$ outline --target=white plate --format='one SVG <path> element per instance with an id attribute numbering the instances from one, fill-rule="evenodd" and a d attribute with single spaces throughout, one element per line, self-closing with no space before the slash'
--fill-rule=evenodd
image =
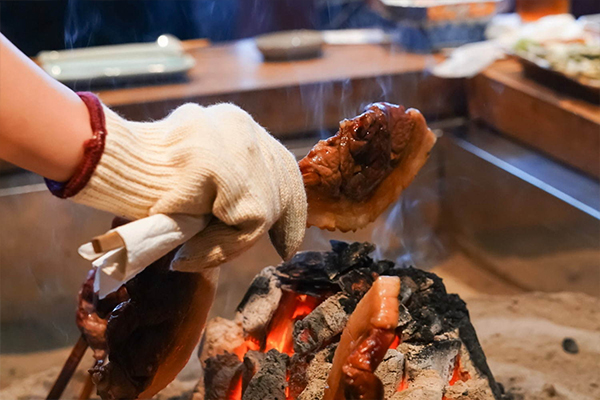
<path id="1" fill-rule="evenodd" d="M 54 78 L 62 82 L 71 82 L 81 80 L 101 80 L 108 79 L 141 77 L 176 74 L 186 72 L 196 64 L 194 58 L 184 52 L 180 41 L 172 35 L 161 35 L 156 42 L 148 43 L 93 47 L 61 51 L 45 51 L 38 54 L 38 58 L 43 69 Z"/>

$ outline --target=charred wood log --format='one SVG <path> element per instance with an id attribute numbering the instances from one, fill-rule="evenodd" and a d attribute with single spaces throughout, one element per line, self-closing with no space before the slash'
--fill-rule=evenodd
<path id="1" fill-rule="evenodd" d="M 280 302 L 282 295 L 279 279 L 275 275 L 275 267 L 267 267 L 260 272 L 254 279 L 237 309 L 239 313 L 237 318 L 241 320 L 241 324 L 245 333 L 261 341 L 265 336 L 268 325 Z"/>
<path id="2" fill-rule="evenodd" d="M 232 388 L 231 387 L 235 377 L 241 373 L 241 362 L 235 354 L 227 353 L 207 359 L 204 371 L 205 400 L 226 400 Z"/>
<path id="3" fill-rule="evenodd" d="M 263 353 L 258 351 L 250 350 L 244 356 L 243 364 L 242 381 L 242 392 L 245 392 L 249 384 L 252 379 L 260 369 L 263 364 L 265 360 L 266 355 Z"/>
<path id="4" fill-rule="evenodd" d="M 341 333 L 346 325 L 351 313 L 354 311 L 357 301 L 344 293 L 339 293 L 330 297 L 323 302 L 305 318 L 296 322 L 294 328 L 294 350 L 297 354 L 304 355 L 318 350 L 330 342 L 333 338 Z"/>
<path id="5" fill-rule="evenodd" d="M 243 394 L 242 400 L 285 400 L 287 383 L 286 381 L 287 369 L 289 358 L 288 354 L 279 353 L 276 349 L 271 349 L 266 354 L 263 362 L 259 369 L 249 383 Z"/>

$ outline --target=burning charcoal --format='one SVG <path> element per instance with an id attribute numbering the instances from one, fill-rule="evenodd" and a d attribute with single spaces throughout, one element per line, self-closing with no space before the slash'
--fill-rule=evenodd
<path id="1" fill-rule="evenodd" d="M 308 380 L 307 371 L 310 361 L 313 357 L 312 355 L 302 356 L 295 354 L 290 358 L 289 375 L 289 393 L 288 398 L 296 399 L 304 390 L 308 384 Z"/>
<path id="2" fill-rule="evenodd" d="M 256 276 L 238 308 L 239 316 L 244 332 L 260 340 L 265 337 L 267 327 L 281 300 L 282 292 L 279 281 L 275 274 L 275 267 L 267 267 Z"/>
<path id="3" fill-rule="evenodd" d="M 404 355 L 400 352 L 394 349 L 388 349 L 382 361 L 374 373 L 381 381 L 384 386 L 384 398 L 387 399 L 391 398 L 396 391 L 403 378 L 404 366 Z"/>
<path id="4" fill-rule="evenodd" d="M 387 260 L 381 260 L 374 264 L 374 268 L 375 267 L 373 270 L 379 275 L 388 275 L 388 273 L 391 269 L 395 267 L 395 263 L 391 261 Z"/>
<path id="5" fill-rule="evenodd" d="M 238 361 L 231 359 L 232 367 L 221 361 L 223 372 L 207 370 L 209 380 L 217 376 L 229 377 L 215 389 L 206 388 L 207 398 L 211 389 L 214 397 L 223 394 L 249 400 L 285 399 L 294 398 L 301 400 L 322 400 L 336 385 L 336 398 L 382 398 L 400 400 L 442 399 L 455 400 L 505 400 L 491 373 L 469 317 L 465 303 L 456 295 L 447 294 L 441 279 L 434 274 L 409 267 L 395 267 L 391 261 L 374 261 L 368 256 L 373 248 L 371 244 L 332 242 L 332 252 L 301 252 L 291 260 L 276 268 L 265 269 L 255 280 L 240 307 L 235 322 L 218 320 L 208 326 L 202 349 L 207 357 L 233 350 L 240 356 L 245 353 L 243 365 L 236 367 Z M 389 326 L 350 336 L 362 338 L 350 346 L 340 333 L 352 326 L 357 327 L 373 319 L 362 316 L 357 310 L 374 285 L 374 279 L 389 279 L 389 275 L 399 277 L 397 295 L 387 298 L 397 306 L 397 322 L 389 321 Z M 269 333 L 261 343 L 243 339 L 244 327 L 253 336 L 266 329 Z M 275 290 L 279 295 L 277 305 L 267 301 Z M 290 353 L 295 352 L 292 358 L 278 352 Z"/>
<path id="6" fill-rule="evenodd" d="M 242 391 L 245 391 L 254 375 L 258 372 L 261 366 L 264 362 L 265 354 L 258 351 L 250 350 L 244 355 L 243 366 L 244 364 L 242 375 Z"/>
<path id="7" fill-rule="evenodd" d="M 409 324 L 413 322 L 412 317 L 404 304 L 400 303 L 399 310 L 398 328 L 403 328 L 407 329 Z"/>
<path id="8" fill-rule="evenodd" d="M 242 397 L 243 400 L 286 400 L 285 392 L 287 385 L 286 379 L 287 365 L 289 358 L 288 354 L 279 353 L 276 349 L 271 349 L 266 354 L 264 361 L 255 375 L 250 381 Z"/>
<path id="9" fill-rule="evenodd" d="M 224 400 L 228 398 L 228 394 L 233 388 L 235 377 L 241 373 L 240 367 L 242 364 L 235 354 L 227 353 L 208 358 L 205 363 L 204 375 L 205 391 L 205 400 Z"/>
<path id="10" fill-rule="evenodd" d="M 309 364 L 306 374 L 308 383 L 306 387 L 297 399 L 300 400 L 321 400 L 323 397 L 327 379 L 331 369 L 334 350 L 334 346 L 329 346 L 316 354 L 315 356 Z"/>
<path id="11" fill-rule="evenodd" d="M 336 257 L 334 253 L 330 252 L 326 253 L 316 252 L 302 252 L 297 254 L 289 261 L 285 262 L 277 268 L 276 273 L 284 288 L 300 293 L 318 297 L 326 293 L 334 293 L 340 290 L 335 282 L 330 279 L 325 270 L 325 265 L 337 262 L 331 259 Z"/>
<path id="12" fill-rule="evenodd" d="M 418 372 L 411 381 L 408 388 L 394 394 L 390 400 L 443 400 L 444 396 L 445 381 L 442 380 L 437 372 L 432 370 L 424 370 Z"/>
<path id="13" fill-rule="evenodd" d="M 444 340 L 430 343 L 426 345 L 415 345 L 407 343 L 403 343 L 399 345 L 398 350 L 403 353 L 406 359 L 406 366 L 409 379 L 411 379 L 423 370 L 433 370 L 437 372 L 441 379 L 445 382 L 449 381 L 454 370 L 455 359 L 459 355 L 461 344 L 461 340 Z"/>
<path id="14" fill-rule="evenodd" d="M 370 270 L 364 269 L 357 270 L 352 270 L 340 277 L 338 281 L 342 290 L 354 298 L 362 298 L 372 285 L 378 274 L 373 274 Z"/>
<path id="15" fill-rule="evenodd" d="M 239 323 L 219 317 L 214 317 L 207 325 L 200 345 L 198 351 L 200 361 L 204 361 L 211 357 L 226 353 L 233 353 L 237 347 L 243 344 L 244 340 L 242 328 Z"/>
<path id="16" fill-rule="evenodd" d="M 338 252 L 338 273 L 342 273 L 350 269 L 367 268 L 371 270 L 373 269 L 374 264 L 373 260 L 368 255 L 375 250 L 375 246 L 370 243 L 366 243 L 355 242 L 348 245 L 342 251 Z M 335 247 L 339 248 L 339 243 Z"/>
<path id="17" fill-rule="evenodd" d="M 347 322 L 350 315 L 356 306 L 356 302 L 343 293 L 339 293 L 330 297 L 322 303 L 305 318 L 296 322 L 294 328 L 294 351 L 299 354 L 307 354 L 315 351 L 321 348 L 342 332 Z"/>
<path id="18" fill-rule="evenodd" d="M 292 259 L 284 263 L 277 268 L 278 273 L 290 279 L 294 279 L 298 280 L 311 278 L 315 279 L 323 279 L 326 277 L 325 270 L 325 261 L 328 256 L 328 253 L 308 251 L 296 253 Z"/>
<path id="19" fill-rule="evenodd" d="M 565 338 L 562 343 L 562 346 L 565 352 L 572 354 L 576 354 L 579 352 L 579 348 L 575 340 L 571 338 Z"/>
<path id="20" fill-rule="evenodd" d="M 440 333 L 452 331 L 461 325 L 465 319 L 470 324 L 465 304 L 457 295 L 448 295 L 441 279 L 434 274 L 419 270 L 412 267 L 407 268 L 398 268 L 389 272 L 394 275 L 400 276 L 402 284 L 400 299 L 406 306 L 413 320 L 402 332 L 403 341 L 426 343 L 433 341 L 434 337 Z"/>
<path id="21" fill-rule="evenodd" d="M 413 293 L 417 291 L 419 289 L 418 288 L 415 282 L 409 277 L 402 277 L 401 280 L 401 292 L 400 299 L 402 304 L 406 304 Z"/>
<path id="22" fill-rule="evenodd" d="M 466 382 L 459 381 L 450 386 L 446 386 L 444 397 L 450 400 L 494 400 L 494 396 L 490 393 L 490 389 L 487 381 L 483 379 L 479 379 L 475 380 L 470 380 Z M 512 397 L 506 397 L 505 400 L 512 399 Z"/>

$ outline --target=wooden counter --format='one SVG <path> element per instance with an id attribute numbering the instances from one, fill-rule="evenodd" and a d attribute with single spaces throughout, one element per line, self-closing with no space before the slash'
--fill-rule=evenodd
<path id="1" fill-rule="evenodd" d="M 265 62 L 250 39 L 224 45 L 208 46 L 202 41 L 185 42 L 186 48 L 196 60 L 196 66 L 189 72 L 187 81 L 150 86 L 101 91 L 99 95 L 105 103 L 130 119 L 143 120 L 162 118 L 178 105 L 191 101 L 206 105 L 222 102 L 233 102 L 250 112 L 257 121 L 278 137 L 290 136 L 314 131 L 335 129 L 342 118 L 354 115 L 369 102 L 385 100 L 420 109 L 429 120 L 468 115 L 484 122 L 504 134 L 510 136 L 592 176 L 600 177 L 600 107 L 563 96 L 522 76 L 521 66 L 513 60 L 500 61 L 466 83 L 459 79 L 449 80 L 433 77 L 426 69 L 440 60 L 437 56 L 406 53 L 388 45 L 325 46 L 322 58 L 289 62 Z"/>
<path id="2" fill-rule="evenodd" d="M 244 108 L 273 133 L 279 136 L 336 127 L 340 119 L 353 115 L 366 104 L 374 101 L 385 100 L 418 108 L 432 120 L 464 113 L 466 109 L 463 80 L 441 80 L 426 73 L 426 67 L 436 62 L 436 56 L 408 54 L 388 45 L 325 46 L 322 58 L 290 62 L 265 62 L 250 39 L 229 44 L 207 47 L 201 45 L 188 49 L 198 64 L 189 72 L 187 82 L 123 89 L 101 91 L 99 95 L 105 103 L 131 119 L 142 120 L 162 118 L 175 107 L 190 100 L 204 105 L 225 101 L 232 102 Z"/>
<path id="3" fill-rule="evenodd" d="M 520 64 L 513 60 L 505 60 L 497 63 L 467 82 L 467 94 L 470 116 L 486 123 L 504 134 L 512 137 L 596 178 L 600 177 L 600 107 L 559 93 L 535 82 L 523 76 Z"/>

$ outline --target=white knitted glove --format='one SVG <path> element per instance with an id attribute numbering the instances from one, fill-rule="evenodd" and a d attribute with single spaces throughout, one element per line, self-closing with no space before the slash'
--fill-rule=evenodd
<path id="1" fill-rule="evenodd" d="M 282 258 L 287 259 L 296 252 L 303 239 L 306 224 L 307 202 L 301 175 L 294 157 L 284 146 L 271 136 L 244 111 L 232 104 L 221 104 L 209 107 L 187 104 L 178 108 L 163 120 L 147 123 L 127 121 L 103 105 L 106 135 L 102 156 L 86 186 L 71 198 L 75 201 L 131 219 L 138 219 L 158 214 L 176 216 L 181 214 L 198 219 L 197 229 L 202 230 L 180 248 L 172 267 L 181 271 L 196 271 L 202 268 L 220 265 L 248 249 L 261 235 L 269 230 L 272 243 Z M 212 218 L 206 227 L 206 218 Z"/>

